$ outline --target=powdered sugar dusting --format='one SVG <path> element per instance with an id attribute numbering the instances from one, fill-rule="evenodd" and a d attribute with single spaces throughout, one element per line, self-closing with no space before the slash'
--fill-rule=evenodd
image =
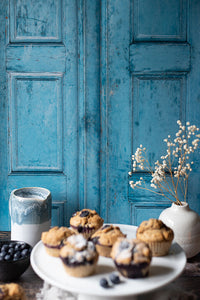
<path id="1" fill-rule="evenodd" d="M 78 262 L 80 263 L 88 261 L 90 261 L 96 256 L 96 252 L 95 245 L 94 246 L 93 242 L 89 241 L 86 240 L 83 235 L 79 234 L 80 235 L 74 235 L 70 236 L 67 240 L 70 245 L 71 245 L 73 249 L 70 249 L 70 253 L 68 253 L 68 258 L 70 262 L 70 263 L 74 263 Z"/>
<path id="2" fill-rule="evenodd" d="M 131 249 L 126 249 L 122 251 L 123 252 L 118 253 L 117 258 L 121 260 L 123 259 L 124 260 L 128 258 L 131 258 L 132 257 L 132 253 Z"/>
<path id="3" fill-rule="evenodd" d="M 37 294 L 36 295 L 36 299 L 39 300 L 64 300 L 62 299 L 69 300 L 76 300 L 77 298 L 76 296 L 66 291 L 60 289 L 56 287 L 52 286 L 49 284 L 45 282 L 44 282 L 43 286 L 39 293 Z"/>
<path id="4" fill-rule="evenodd" d="M 87 244 L 87 240 L 83 237 L 84 236 L 80 234 L 78 235 L 73 235 L 68 238 L 69 243 L 73 246 L 78 250 L 78 249 L 81 250 L 85 248 L 86 248 Z"/>
<path id="5" fill-rule="evenodd" d="M 121 259 L 123 260 L 129 258 L 133 257 L 132 256 L 133 245 L 129 242 L 126 240 L 122 240 L 122 242 L 120 244 L 117 254 L 117 258 L 121 260 Z"/>

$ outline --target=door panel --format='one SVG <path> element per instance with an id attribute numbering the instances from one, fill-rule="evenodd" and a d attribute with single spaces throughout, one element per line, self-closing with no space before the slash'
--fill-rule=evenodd
<path id="1" fill-rule="evenodd" d="M 167 1 L 157 0 L 153 1 L 149 0 L 132 0 L 133 6 L 133 10 L 131 16 L 133 27 L 133 39 L 136 43 L 136 41 L 168 41 L 186 41 L 187 31 L 187 0 L 171 0 Z"/>
<path id="2" fill-rule="evenodd" d="M 9 128 L 10 128 L 10 156 L 11 161 L 10 165 L 11 173 L 20 171 L 29 172 L 33 171 L 48 172 L 63 172 L 63 138 L 62 129 L 63 117 L 62 112 L 63 108 L 62 101 L 62 74 L 50 74 L 52 73 L 45 74 L 31 73 L 33 74 L 21 73 L 10 73 L 9 84 L 11 90 L 9 95 L 11 95 L 9 108 L 10 114 L 9 118 L 10 122 Z"/>
<path id="3" fill-rule="evenodd" d="M 150 149 L 148 160 L 152 163 L 160 158 L 160 153 L 166 153 L 165 144 L 162 139 L 166 138 L 166 132 L 173 132 L 177 119 L 185 121 L 186 83 L 185 76 L 175 75 L 156 75 L 148 76 L 150 75 L 143 76 L 133 75 L 133 104 L 132 102 L 133 110 L 133 139 L 132 141 L 134 152 L 140 144 L 145 145 L 146 149 Z"/>
<path id="4" fill-rule="evenodd" d="M 185 43 L 154 43 L 150 43 L 135 43 L 130 46 L 130 66 L 131 72 L 135 73 L 139 73 L 146 74 L 160 72 L 174 72 L 178 71 L 183 72 L 183 71 L 188 72 L 190 69 L 190 45 Z"/>
<path id="5" fill-rule="evenodd" d="M 21 42 L 62 42 L 62 0 L 51 0 L 45 1 L 39 0 L 35 1 L 27 0 L 22 0 L 18 1 L 14 0 L 10 0 L 10 43 Z"/>
<path id="6" fill-rule="evenodd" d="M 66 68 L 65 63 L 66 51 L 66 47 L 61 44 L 57 45 L 51 44 L 52 45 L 44 44 L 25 44 L 23 45 L 15 43 L 17 44 L 11 44 L 7 46 L 7 54 L 6 52 L 7 60 L 7 72 L 26 72 L 24 73 L 32 72 L 46 72 L 44 73 L 53 72 L 60 72 L 64 73 Z"/>

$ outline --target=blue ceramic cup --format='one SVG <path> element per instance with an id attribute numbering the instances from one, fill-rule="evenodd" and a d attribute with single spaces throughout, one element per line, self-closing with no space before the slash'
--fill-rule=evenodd
<path id="1" fill-rule="evenodd" d="M 16 189 L 12 191 L 10 196 L 9 203 L 9 208 L 11 219 L 11 239 L 23 241 L 33 246 L 41 239 L 41 233 L 44 231 L 48 231 L 51 225 L 51 215 L 52 199 L 50 191 L 47 189 L 39 187 L 23 187 L 25 188 Z"/>

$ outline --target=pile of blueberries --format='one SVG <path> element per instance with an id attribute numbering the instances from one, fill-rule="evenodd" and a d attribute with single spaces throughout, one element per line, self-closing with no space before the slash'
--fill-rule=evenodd
<path id="1" fill-rule="evenodd" d="M 116 274 L 115 273 L 111 273 L 109 276 L 109 280 L 106 278 L 101 278 L 100 280 L 100 284 L 103 288 L 107 288 L 110 287 L 109 281 L 110 279 L 111 283 L 115 284 L 119 284 L 121 281 L 120 282 L 120 277 Z"/>
<path id="2" fill-rule="evenodd" d="M 15 261 L 30 256 L 30 255 L 32 248 L 32 247 L 27 244 L 23 242 L 18 242 L 10 241 L 12 242 L 5 243 L 2 245 L 0 245 L 0 261 Z"/>

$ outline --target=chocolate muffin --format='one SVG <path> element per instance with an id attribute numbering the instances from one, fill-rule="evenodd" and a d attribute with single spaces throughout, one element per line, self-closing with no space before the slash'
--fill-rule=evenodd
<path id="1" fill-rule="evenodd" d="M 64 245 L 66 238 L 67 238 L 73 234 L 75 233 L 70 229 L 66 227 L 61 227 L 55 226 L 48 231 L 42 233 L 41 239 L 45 247 L 46 252 L 50 255 L 56 257 L 58 257 L 60 252 L 61 247 Z"/>
<path id="2" fill-rule="evenodd" d="M 65 246 L 63 246 L 60 252 L 60 257 L 61 259 L 66 272 L 70 275 L 76 277 L 86 277 L 91 275 L 95 272 L 95 268 L 98 260 L 98 254 L 96 250 L 96 248 L 93 242 L 86 240 L 82 234 L 76 234 L 78 235 L 73 235 L 68 238 Z"/>
<path id="3" fill-rule="evenodd" d="M 97 251 L 101 256 L 110 257 L 111 250 L 113 245 L 119 237 L 126 237 L 126 235 L 122 233 L 119 227 L 111 225 L 105 225 L 98 230 L 92 235 L 91 240 L 95 243 Z"/>
<path id="4" fill-rule="evenodd" d="M 149 272 L 149 269 L 152 257 L 150 248 L 147 244 L 136 239 L 133 239 L 119 238 L 113 246 L 111 253 L 111 256 L 114 262 L 117 269 L 124 277 L 133 278 L 142 278 L 147 276 Z"/>
<path id="5" fill-rule="evenodd" d="M 165 225 L 161 220 L 151 218 L 147 221 L 143 221 L 138 228 L 136 233 L 136 237 L 140 240 L 146 242 L 149 246 L 152 252 L 152 256 L 164 256 L 168 254 L 169 252 L 170 247 L 172 243 L 174 236 L 173 230 Z"/>
<path id="6" fill-rule="evenodd" d="M 70 225 L 73 231 L 77 234 L 83 234 L 86 239 L 90 238 L 94 232 L 95 232 L 102 226 L 104 221 L 98 214 L 95 210 L 88 209 L 84 209 L 75 213 L 74 213 L 70 220 Z"/>
<path id="7" fill-rule="evenodd" d="M 4 284 L 0 285 L 0 300 L 26 300 L 26 298 L 25 293 L 23 289 L 19 284 L 13 283 L 7 283 L 9 284 Z"/>

